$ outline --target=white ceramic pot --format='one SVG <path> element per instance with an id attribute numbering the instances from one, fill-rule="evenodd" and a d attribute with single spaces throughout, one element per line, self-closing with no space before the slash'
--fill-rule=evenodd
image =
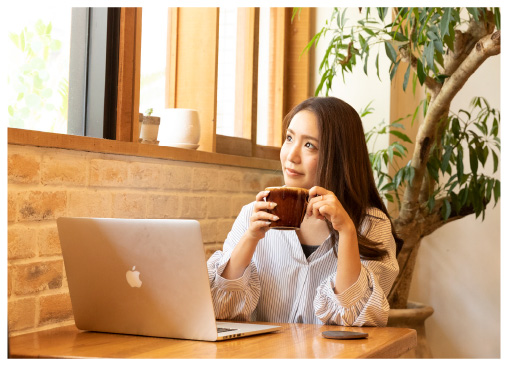
<path id="1" fill-rule="evenodd" d="M 178 108 L 169 108 L 161 112 L 161 121 L 158 135 L 159 145 L 195 149 L 199 148 L 200 132 L 200 127 L 199 116 L 197 110 Z"/>

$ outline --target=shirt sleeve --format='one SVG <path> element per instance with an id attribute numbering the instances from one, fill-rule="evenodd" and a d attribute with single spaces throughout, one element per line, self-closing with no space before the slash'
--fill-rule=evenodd
<path id="1" fill-rule="evenodd" d="M 318 287 L 314 302 L 315 315 L 325 324 L 334 324 L 348 326 L 387 326 L 389 307 L 387 296 L 399 271 L 398 263 L 396 257 L 396 245 L 392 234 L 390 221 L 380 210 L 374 209 L 372 216 L 368 217 L 370 228 L 367 235 L 369 239 L 382 243 L 382 247 L 387 250 L 387 255 L 379 260 L 361 260 L 361 270 L 357 281 L 347 289 L 339 294 L 334 294 L 335 279 L 336 273 L 332 274 Z"/>
<path id="2" fill-rule="evenodd" d="M 225 279 L 221 276 L 231 256 L 232 251 L 238 243 L 248 227 L 253 208 L 253 203 L 243 207 L 224 243 L 223 247 L 223 251 L 217 251 L 211 256 L 207 262 L 209 280 L 216 319 L 243 320 L 250 320 L 251 316 L 257 305 L 260 295 L 260 283 L 256 266 L 253 259 L 240 278 L 232 280 Z"/>

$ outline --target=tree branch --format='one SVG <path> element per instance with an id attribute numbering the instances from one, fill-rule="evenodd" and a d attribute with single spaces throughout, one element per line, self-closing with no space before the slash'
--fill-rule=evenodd
<path id="1" fill-rule="evenodd" d="M 418 59 L 410 52 L 404 46 L 399 50 L 402 60 L 410 63 L 412 68 L 414 72 L 417 72 L 417 63 Z M 442 85 L 437 82 L 431 77 L 427 75 L 425 79 L 424 83 L 427 89 L 428 89 L 432 96 L 436 95 L 439 91 Z"/>
<path id="2" fill-rule="evenodd" d="M 471 52 L 452 75 L 448 79 L 444 84 L 435 98 L 430 103 L 427 114 L 423 123 L 420 127 L 417 134 L 415 148 L 412 159 L 412 166 L 415 172 L 413 180 L 413 184 L 408 186 L 405 192 L 399 217 L 404 223 L 413 220 L 419 208 L 419 204 L 418 199 L 429 155 L 430 149 L 435 140 L 441 116 L 449 107 L 452 100 L 469 78 L 487 58 L 500 53 L 500 31 L 497 31 L 492 34 L 487 35 L 477 42 L 475 46 Z"/>
<path id="3" fill-rule="evenodd" d="M 445 56 L 445 67 L 444 74 L 451 75 L 460 65 L 470 53 L 477 42 L 482 38 L 494 31 L 495 26 L 493 18 L 494 16 L 491 11 L 487 11 L 487 18 L 482 18 L 481 21 L 477 22 L 473 20 L 469 23 L 467 30 L 464 32 L 455 29 L 454 51 L 449 50 Z"/>

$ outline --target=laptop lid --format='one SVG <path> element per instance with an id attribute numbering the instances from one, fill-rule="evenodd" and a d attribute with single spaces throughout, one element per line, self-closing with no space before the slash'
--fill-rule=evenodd
<path id="1" fill-rule="evenodd" d="M 58 218 L 57 223 L 76 326 L 84 330 L 151 336 L 213 341 L 277 330 L 278 326 L 254 326 L 245 324 L 248 329 L 243 329 L 242 324 L 221 323 L 220 327 L 234 329 L 218 335 L 213 307 L 199 222 L 191 220 L 88 218 Z"/>

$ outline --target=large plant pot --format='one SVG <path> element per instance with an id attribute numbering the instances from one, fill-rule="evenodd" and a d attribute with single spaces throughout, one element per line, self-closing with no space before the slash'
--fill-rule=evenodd
<path id="1" fill-rule="evenodd" d="M 425 320 L 433 314 L 434 310 L 432 307 L 421 303 L 413 302 L 408 302 L 407 309 L 392 309 L 389 311 L 388 326 L 393 327 L 409 328 L 417 330 L 417 344 L 416 348 L 399 357 L 401 358 L 432 358 L 432 354 L 426 338 L 425 324 Z"/>

